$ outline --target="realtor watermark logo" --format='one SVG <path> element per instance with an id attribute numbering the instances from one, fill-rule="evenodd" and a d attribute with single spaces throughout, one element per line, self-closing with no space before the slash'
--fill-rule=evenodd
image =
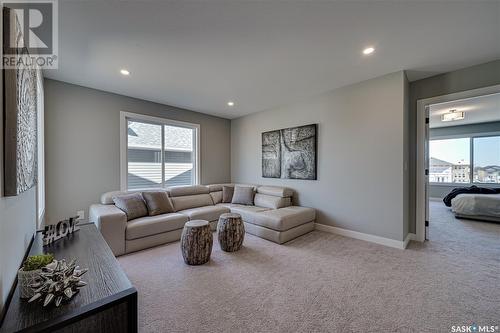
<path id="1" fill-rule="evenodd" d="M 455 333 L 459 332 L 460 333 L 481 333 L 479 332 L 489 333 L 500 332 L 499 330 L 499 326 L 497 325 L 479 325 L 475 323 L 473 323 L 469 325 L 455 325 L 451 326 L 450 332 Z"/>
<path id="2" fill-rule="evenodd" d="M 12 0 L 6 1 L 2 0 L 0 3 L 2 8 L 4 21 L 4 48 L 2 63 L 3 68 L 12 69 L 26 66 L 31 67 L 38 67 L 42 69 L 54 69 L 58 67 L 58 4 L 57 0 Z"/>

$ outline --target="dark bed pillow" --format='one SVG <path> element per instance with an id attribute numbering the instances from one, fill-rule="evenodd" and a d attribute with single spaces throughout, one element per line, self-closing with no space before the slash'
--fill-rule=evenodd
<path id="1" fill-rule="evenodd" d="M 150 191 L 152 192 L 143 192 L 142 195 L 146 204 L 148 210 L 149 216 L 153 216 L 168 213 L 174 212 L 174 208 L 170 199 L 165 191 L 160 191 L 156 192 Z"/>
<path id="2" fill-rule="evenodd" d="M 233 197 L 231 203 L 236 204 L 248 205 L 252 205 L 254 204 L 254 200 L 255 192 L 253 187 L 245 186 L 235 186 L 234 191 Z"/>
<path id="3" fill-rule="evenodd" d="M 222 189 L 222 203 L 231 203 L 232 201 L 234 191 L 234 187 L 230 186 L 223 186 Z"/>
<path id="4" fill-rule="evenodd" d="M 115 206 L 125 212 L 128 221 L 131 220 L 148 215 L 148 211 L 145 203 L 141 194 L 139 193 L 134 193 L 130 194 L 122 195 L 114 197 L 113 199 Z"/>

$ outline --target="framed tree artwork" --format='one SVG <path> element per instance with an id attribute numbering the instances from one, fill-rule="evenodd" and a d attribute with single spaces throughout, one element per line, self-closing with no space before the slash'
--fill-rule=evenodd
<path id="1" fill-rule="evenodd" d="M 262 133 L 262 177 L 267 178 L 298 179 L 317 180 L 317 124 L 312 124 L 303 126 L 276 130 Z"/>

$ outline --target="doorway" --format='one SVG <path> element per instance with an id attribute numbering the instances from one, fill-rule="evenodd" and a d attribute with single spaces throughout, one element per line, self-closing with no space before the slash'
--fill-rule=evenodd
<path id="1" fill-rule="evenodd" d="M 454 189 L 459 187 L 482 186 L 490 188 L 500 188 L 500 178 L 494 169 L 485 169 L 486 166 L 500 166 L 500 162 L 484 156 L 485 146 L 491 147 L 496 141 L 500 142 L 500 85 L 441 96 L 417 101 L 417 172 L 416 179 L 417 185 L 416 220 L 416 240 L 422 241 L 431 239 L 432 221 L 451 221 L 455 218 L 450 208 L 445 206 L 443 198 Z"/>

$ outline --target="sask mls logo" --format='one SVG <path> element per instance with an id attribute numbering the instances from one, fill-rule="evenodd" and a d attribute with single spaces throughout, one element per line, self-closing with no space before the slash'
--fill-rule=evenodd
<path id="1" fill-rule="evenodd" d="M 478 325 L 474 323 L 470 324 L 472 325 L 457 325 L 451 326 L 451 328 L 450 332 L 456 333 L 454 332 L 467 333 L 469 332 L 474 333 L 480 333 L 478 332 L 490 333 L 499 332 L 499 327 L 496 325 Z"/>
<path id="2" fill-rule="evenodd" d="M 36 66 L 44 69 L 57 68 L 58 39 L 57 0 L 11 0 L 9 1 L 1 1 L 3 13 L 4 44 L 3 47 L 4 52 L 2 62 L 3 68 L 18 68 L 24 66 Z"/>

